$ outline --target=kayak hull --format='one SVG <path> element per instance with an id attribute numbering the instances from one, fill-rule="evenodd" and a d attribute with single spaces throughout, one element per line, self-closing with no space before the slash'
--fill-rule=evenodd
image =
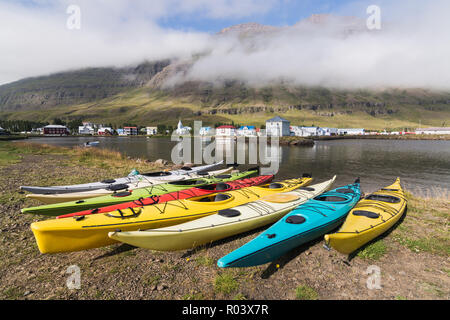
<path id="1" fill-rule="evenodd" d="M 74 201 L 93 198 L 98 197 L 110 195 L 115 193 L 116 191 L 111 190 L 108 188 L 103 188 L 101 189 L 93 190 L 81 192 L 77 192 L 56 194 L 27 194 L 26 197 L 32 199 L 37 200 L 46 204 L 53 204 Z M 121 190 L 127 190 L 129 189 L 134 190 L 144 188 L 148 188 L 152 186 L 162 184 L 166 181 L 136 181 L 138 182 L 122 184 L 129 187 Z M 232 167 L 224 169 L 215 171 L 208 172 L 208 175 L 216 175 L 225 174 L 229 173 L 233 171 Z M 192 174 L 189 178 L 200 178 L 202 177 L 196 174 Z M 184 180 L 181 175 L 178 179 L 173 179 L 173 182 L 178 181 Z"/>
<path id="2" fill-rule="evenodd" d="M 226 183 L 229 189 L 224 190 L 220 190 L 203 187 L 196 187 L 180 191 L 173 192 L 153 197 L 144 198 L 137 201 L 127 202 L 115 205 L 98 208 L 94 210 L 87 210 L 59 216 L 57 217 L 58 219 L 76 216 L 81 216 L 85 215 L 107 213 L 115 210 L 139 207 L 176 200 L 191 198 L 219 192 L 225 192 L 262 184 L 269 183 L 275 177 L 272 175 L 267 175 L 241 179 L 227 182 Z M 213 186 L 217 186 L 218 184 L 208 185 L 208 187 Z"/>
<path id="3" fill-rule="evenodd" d="M 310 241 L 322 236 L 325 233 L 337 228 L 344 220 L 346 215 L 356 204 L 359 200 L 361 195 L 360 190 L 359 183 L 354 184 L 332 190 L 319 195 L 296 208 L 254 239 L 218 260 L 218 267 L 246 267 L 255 266 L 271 262 L 279 258 L 288 252 Z M 350 190 L 351 192 L 341 194 L 340 190 Z"/>
<path id="4" fill-rule="evenodd" d="M 303 190 L 300 193 L 295 190 L 285 193 L 278 194 L 292 197 L 276 203 L 264 197 L 259 200 L 246 204 L 231 208 L 237 216 L 224 216 L 217 213 L 200 219 L 166 228 L 129 232 L 110 232 L 109 237 L 116 240 L 139 247 L 162 251 L 169 251 L 191 249 L 200 245 L 208 244 L 214 241 L 255 229 L 274 222 L 286 214 L 301 203 L 306 201 L 310 198 L 327 190 L 334 180 L 333 179 L 326 182 L 312 186 L 316 192 L 311 192 Z"/>
<path id="5" fill-rule="evenodd" d="M 115 184 L 122 184 L 135 183 L 139 181 L 150 181 L 164 183 L 164 182 L 173 181 L 184 179 L 189 179 L 191 174 L 200 172 L 210 170 L 222 164 L 224 162 L 222 161 L 213 164 L 193 167 L 188 170 L 182 169 L 165 172 L 157 173 L 139 174 L 126 177 L 118 178 L 107 181 L 94 182 L 90 183 L 73 185 L 44 187 L 26 186 L 21 186 L 20 189 L 26 191 L 37 194 L 52 194 L 67 193 L 91 191 L 106 188 Z"/>
<path id="6" fill-rule="evenodd" d="M 361 200 L 349 214 L 341 228 L 336 233 L 324 235 L 325 241 L 328 246 L 343 254 L 351 254 L 361 247 L 390 229 L 398 222 L 403 215 L 406 209 L 407 203 L 403 190 L 400 184 L 400 179 L 397 179 L 393 184 L 374 193 L 371 195 L 386 195 L 399 198 L 401 200 L 396 203 L 387 203 L 383 201 L 377 201 L 365 199 Z M 380 216 L 378 217 L 370 217 L 363 215 L 354 215 L 353 212 L 370 212 Z"/>
<path id="7" fill-rule="evenodd" d="M 234 173 L 223 175 L 197 178 L 192 180 L 186 180 L 164 184 L 155 185 L 148 188 L 143 188 L 115 193 L 108 195 L 71 201 L 26 208 L 22 209 L 22 213 L 27 213 L 53 216 L 57 216 L 85 210 L 91 210 L 102 207 L 109 206 L 132 201 L 151 196 L 164 194 L 171 192 L 184 190 L 193 187 L 193 185 L 186 185 L 186 183 L 195 182 L 195 186 L 207 185 L 213 183 L 230 181 L 239 179 L 245 177 L 254 175 L 258 172 L 255 170 L 241 173 Z"/>
<path id="8" fill-rule="evenodd" d="M 181 200 L 170 201 L 141 208 L 135 208 L 101 214 L 96 214 L 79 217 L 48 220 L 32 223 L 31 227 L 37 242 L 39 249 L 42 253 L 50 253 L 75 251 L 99 247 L 115 242 L 108 237 L 108 233 L 120 230 L 127 231 L 160 228 L 182 223 L 216 213 L 219 210 L 226 209 L 253 201 L 265 195 L 292 190 L 303 184 L 309 182 L 311 178 L 285 180 L 278 189 L 273 189 L 266 185 L 245 188 L 228 192 Z M 209 198 L 210 202 L 204 202 Z"/>

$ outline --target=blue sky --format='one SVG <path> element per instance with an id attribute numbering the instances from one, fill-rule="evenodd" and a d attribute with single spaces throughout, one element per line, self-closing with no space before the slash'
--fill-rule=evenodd
<path id="1" fill-rule="evenodd" d="M 237 24 L 248 22 L 255 22 L 268 25 L 281 26 L 292 25 L 299 21 L 308 17 L 313 14 L 327 13 L 328 14 L 349 14 L 361 17 L 365 16 L 365 8 L 370 4 L 376 3 L 376 1 L 335 0 L 283 0 L 281 1 L 274 1 L 267 12 L 252 14 L 244 17 L 216 19 L 203 16 L 197 12 L 193 14 L 184 14 L 158 19 L 158 24 L 164 27 L 183 30 L 194 30 L 206 32 L 216 32 L 226 27 Z"/>

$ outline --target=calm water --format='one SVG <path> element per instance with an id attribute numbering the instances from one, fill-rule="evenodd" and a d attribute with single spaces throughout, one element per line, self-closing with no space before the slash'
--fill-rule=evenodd
<path id="1" fill-rule="evenodd" d="M 397 176 L 401 177 L 403 185 L 412 190 L 420 190 L 424 192 L 439 190 L 450 190 L 450 141 L 350 140 L 337 140 L 333 141 L 318 141 L 314 147 L 306 147 L 284 146 L 280 147 L 281 164 L 276 179 L 282 179 L 300 176 L 303 172 L 311 173 L 317 182 L 328 179 L 337 174 L 336 186 L 350 183 L 360 176 L 362 186 L 365 192 L 370 192 L 392 183 Z M 123 152 L 129 156 L 155 160 L 160 158 L 170 160 L 172 148 L 177 144 L 165 138 L 124 137 L 44 137 L 28 139 L 30 142 L 51 144 L 61 146 L 68 146 L 81 145 L 87 141 L 100 141 L 99 148 L 108 148 Z M 247 168 L 255 165 L 243 165 L 242 169 Z"/>

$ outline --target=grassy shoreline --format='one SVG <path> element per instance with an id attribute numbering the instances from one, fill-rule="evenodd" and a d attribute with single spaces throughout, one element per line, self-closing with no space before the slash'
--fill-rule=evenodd
<path id="1" fill-rule="evenodd" d="M 148 163 L 140 159 L 132 159 L 113 151 L 90 148 L 67 148 L 16 142 L 0 142 L 0 249 L 0 299 L 177 299 L 181 300 L 200 299 L 408 299 L 450 299 L 450 267 L 448 263 L 450 240 L 448 229 L 450 206 L 449 193 L 441 193 L 437 199 L 408 192 L 408 210 L 402 222 L 392 230 L 361 250 L 349 263 L 346 258 L 336 252 L 323 249 L 323 239 L 318 239 L 299 248 L 272 264 L 251 268 L 223 270 L 216 266 L 217 259 L 255 237 L 261 230 L 252 231 L 194 250 L 164 253 L 117 244 L 107 247 L 72 253 L 48 255 L 40 254 L 29 226 L 43 217 L 20 214 L 20 208 L 37 204 L 18 191 L 18 187 L 25 182 L 33 185 L 81 183 L 124 174 L 135 167 L 147 170 L 158 169 L 155 163 Z M 371 265 L 379 266 L 382 273 L 382 290 L 368 290 L 366 286 L 367 276 L 364 271 Z M 80 267 L 82 286 L 78 291 L 66 288 L 67 268 L 75 264 Z"/>

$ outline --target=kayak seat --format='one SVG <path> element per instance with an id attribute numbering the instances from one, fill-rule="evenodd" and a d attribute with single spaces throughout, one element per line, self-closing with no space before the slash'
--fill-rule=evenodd
<path id="1" fill-rule="evenodd" d="M 205 176 L 209 175 L 209 172 L 207 171 L 200 171 L 202 172 L 197 172 L 197 174 L 201 176 Z"/>
<path id="2" fill-rule="evenodd" d="M 302 190 L 309 191 L 315 191 L 315 189 L 311 187 L 301 187 L 298 189 Z"/>
<path id="3" fill-rule="evenodd" d="M 341 189 L 337 189 L 336 192 L 341 193 L 348 194 L 350 193 L 354 193 L 354 190 L 347 188 L 343 188 Z"/>
<path id="4" fill-rule="evenodd" d="M 198 180 L 194 179 L 192 180 L 186 180 L 176 181 L 168 182 L 168 184 L 173 185 L 177 185 L 181 186 L 192 185 L 203 184 L 206 182 L 203 180 Z"/>
<path id="5" fill-rule="evenodd" d="M 114 184 L 116 185 L 111 185 L 106 188 L 107 189 L 111 191 L 115 191 L 127 189 L 130 187 L 126 184 Z"/>
<path id="6" fill-rule="evenodd" d="M 221 210 L 217 213 L 221 216 L 226 217 L 235 217 L 240 215 L 241 214 L 238 210 L 232 209 L 223 209 L 225 210 Z"/>
<path id="7" fill-rule="evenodd" d="M 230 198 L 230 195 L 226 194 L 224 194 L 220 193 L 222 194 L 217 194 L 214 199 L 214 202 L 224 201 Z"/>
<path id="8" fill-rule="evenodd" d="M 364 199 L 371 200 L 384 202 L 391 203 L 398 203 L 402 200 L 400 198 L 388 195 L 383 195 L 373 194 L 368 196 Z"/>
<path id="9" fill-rule="evenodd" d="M 218 183 L 215 188 L 216 191 L 220 191 L 227 190 L 231 189 L 231 186 L 225 183 Z"/>
<path id="10" fill-rule="evenodd" d="M 216 194 L 218 195 L 207 196 L 199 199 L 198 201 L 201 202 L 215 202 L 224 201 L 230 198 L 231 196 L 227 194 Z"/>
<path id="11" fill-rule="evenodd" d="M 158 172 L 145 173 L 141 174 L 141 175 L 149 177 L 155 177 L 164 176 L 168 176 L 172 174 L 171 172 L 160 171 Z"/>
<path id="12" fill-rule="evenodd" d="M 110 184 L 116 182 L 116 180 L 112 179 L 108 179 L 101 181 L 101 183 L 108 184 Z"/>
<path id="13" fill-rule="evenodd" d="M 270 189 L 279 189 L 284 187 L 283 184 L 277 183 L 270 183 L 268 187 Z"/>
<path id="14" fill-rule="evenodd" d="M 356 216 L 364 216 L 372 219 L 376 219 L 379 218 L 380 215 L 374 212 L 367 211 L 361 210 L 356 210 L 355 212 L 354 210 L 352 214 Z"/>
<path id="15" fill-rule="evenodd" d="M 128 191 L 124 191 L 122 192 L 118 192 L 111 195 L 114 197 L 123 197 L 128 196 L 132 194 L 132 192 Z"/>
<path id="16" fill-rule="evenodd" d="M 231 178 L 231 175 L 225 174 L 223 175 L 219 175 L 215 176 L 215 178 L 222 179 L 227 179 Z"/>
<path id="17" fill-rule="evenodd" d="M 314 200 L 330 202 L 340 202 L 347 201 L 347 199 L 343 197 L 335 196 L 320 196 L 315 198 L 314 199 Z"/>
<path id="18" fill-rule="evenodd" d="M 286 223 L 293 224 L 301 224 L 305 222 L 306 220 L 303 216 L 297 215 L 292 215 L 286 218 Z"/>
<path id="19" fill-rule="evenodd" d="M 380 189 L 383 191 L 399 191 L 399 189 L 395 189 L 385 188 Z"/>
<path id="20" fill-rule="evenodd" d="M 179 169 L 181 170 L 190 171 L 193 169 L 191 167 L 183 166 L 183 167 Z"/>

